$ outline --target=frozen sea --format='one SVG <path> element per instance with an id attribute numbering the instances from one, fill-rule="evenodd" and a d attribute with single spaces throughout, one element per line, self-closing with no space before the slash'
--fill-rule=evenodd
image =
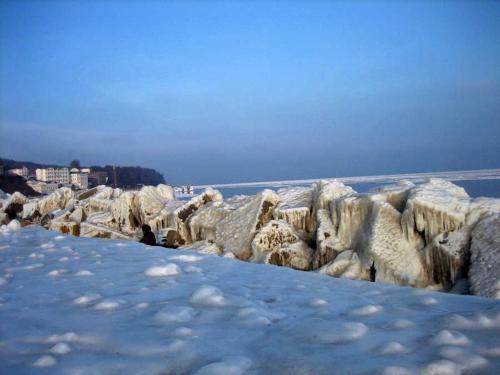
<path id="1" fill-rule="evenodd" d="M 147 246 L 140 243 L 64 236 L 35 226 L 17 230 L 0 229 L 0 374 L 298 374 L 500 374 L 500 302 L 495 300 L 336 278 L 267 265 L 254 264 L 186 251 Z"/>
<path id="2" fill-rule="evenodd" d="M 500 198 L 500 179 L 491 179 L 489 180 L 469 180 L 453 181 L 453 183 L 464 188 L 471 197 L 491 197 Z M 216 188 L 222 193 L 225 198 L 228 198 L 237 195 L 253 195 L 266 188 L 277 190 L 276 186 L 270 186 L 272 185 L 264 187 L 222 187 Z M 373 189 L 387 184 L 388 183 L 365 182 L 360 183 L 345 183 L 358 192 L 365 193 Z M 195 190 L 195 193 L 198 193 L 204 189 Z M 303 185 L 307 187 L 311 185 Z"/>

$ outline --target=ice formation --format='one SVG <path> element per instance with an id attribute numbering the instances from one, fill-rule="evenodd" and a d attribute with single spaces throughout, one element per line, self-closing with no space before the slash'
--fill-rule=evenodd
<path id="1" fill-rule="evenodd" d="M 311 187 L 293 187 L 291 188 L 283 188 L 278 190 L 279 202 L 274 211 L 274 218 L 277 220 L 282 220 L 288 222 L 295 230 L 299 230 L 307 232 L 311 232 L 313 228 L 312 225 L 311 210 L 312 206 L 313 190 Z"/>
<path id="2" fill-rule="evenodd" d="M 175 232 L 175 245 L 180 246 L 192 243 L 191 232 L 189 226 L 189 220 L 194 213 L 207 203 L 221 201 L 223 196 L 217 191 L 207 187 L 203 193 L 180 205 L 176 206 L 170 206 L 166 209 L 168 228 L 172 228 Z"/>
<path id="3" fill-rule="evenodd" d="M 263 227 L 255 236 L 252 242 L 252 256 L 251 261 L 256 262 L 263 262 L 279 266 L 283 266 L 301 270 L 310 270 L 312 266 L 312 257 L 314 252 L 294 231 L 291 225 L 284 221 L 272 220 Z"/>
<path id="4" fill-rule="evenodd" d="M 382 201 L 375 201 L 372 209 L 370 221 L 371 225 L 367 251 L 362 254 L 366 264 L 372 262 L 376 272 L 375 281 L 389 282 L 401 285 L 426 286 L 426 279 L 424 273 L 423 265 L 420 256 L 419 251 L 423 246 L 423 240 L 416 235 L 412 237 L 411 241 L 407 239 L 403 232 L 401 225 L 401 213 L 389 203 Z"/>
<path id="5" fill-rule="evenodd" d="M 225 202 L 219 201 L 211 202 L 203 206 L 192 215 L 189 220 L 190 236 L 193 241 L 200 241 L 204 240 L 213 241 L 215 240 L 215 230 L 217 223 L 227 216 L 234 208 Z"/>
<path id="6" fill-rule="evenodd" d="M 460 229 L 466 223 L 466 216 L 469 210 L 470 198 L 463 188 L 457 186 L 448 181 L 432 179 L 428 182 L 417 186 L 411 190 L 403 214 L 402 220 L 403 230 L 409 239 L 413 234 L 415 230 L 423 235 L 427 244 L 437 235 L 441 233 L 453 231 Z"/>
<path id="7" fill-rule="evenodd" d="M 339 252 L 343 251 L 345 248 L 336 235 L 336 231 L 332 223 L 330 211 L 327 209 L 318 209 L 316 212 L 316 250 L 313 256 L 313 268 L 316 269 L 333 260 Z"/>
<path id="8" fill-rule="evenodd" d="M 352 250 L 345 250 L 338 255 L 334 260 L 328 263 L 319 269 L 319 273 L 326 274 L 330 276 L 346 278 L 353 279 L 357 279 L 368 280 L 369 276 L 367 272 L 362 265 L 357 253 Z"/>
<path id="9" fill-rule="evenodd" d="M 45 197 L 29 199 L 21 194 L 4 194 L 0 200 L 0 222 L 7 225 L 12 214 L 17 215 L 21 226 L 37 222 L 46 228 L 77 236 L 135 240 L 142 236 L 141 225 L 148 224 L 156 235 L 158 244 L 182 250 L 193 249 L 199 252 L 258 263 L 265 263 L 303 270 L 316 270 L 336 277 L 353 278 L 446 291 L 499 297 L 496 291 L 498 278 L 493 269 L 485 269 L 485 264 L 497 264 L 500 257 L 495 232 L 484 224 L 486 219 L 494 228 L 496 221 L 487 218 L 500 214 L 500 199 L 484 198 L 471 199 L 463 189 L 447 181 L 434 179 L 417 185 L 407 181 L 374 189 L 368 193 L 359 194 L 339 181 L 322 181 L 310 187 L 287 187 L 277 191 L 265 190 L 254 196 L 235 196 L 225 200 L 219 192 L 210 188 L 188 200 L 177 200 L 171 187 L 164 185 L 144 187 L 137 191 L 127 191 L 101 186 L 77 194 L 64 187 Z"/>
<path id="10" fill-rule="evenodd" d="M 472 292 L 477 295 L 500 299 L 500 213 L 495 213 L 485 218 L 478 223 L 472 232 L 471 255 L 471 263 L 469 272 L 469 276 Z"/>
<path id="11" fill-rule="evenodd" d="M 329 181 L 325 180 L 321 180 L 316 186 L 313 194 L 314 200 L 314 210 L 323 209 L 328 208 L 333 200 L 346 196 L 354 194 L 356 192 L 350 187 L 345 185 L 341 182 L 336 180 Z"/>
<path id="12" fill-rule="evenodd" d="M 252 200 L 246 201 L 216 224 L 216 229 L 215 242 L 227 252 L 231 252 L 238 258 L 242 260 L 248 260 L 252 255 L 252 248 L 251 246 L 253 238 L 258 230 L 271 220 L 272 214 L 272 209 L 279 203 L 279 197 L 274 191 L 268 190 L 264 190 L 255 196 Z"/>

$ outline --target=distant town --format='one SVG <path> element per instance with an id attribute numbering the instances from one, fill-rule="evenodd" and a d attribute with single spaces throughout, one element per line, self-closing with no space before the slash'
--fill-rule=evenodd
<path id="1" fill-rule="evenodd" d="M 0 166 L 0 173 L 15 176 L 19 176 L 25 179 L 27 184 L 35 191 L 42 194 L 48 194 L 63 186 L 84 190 L 97 185 L 106 185 L 108 181 L 107 173 L 102 171 L 94 171 L 89 168 L 69 168 L 65 167 L 59 168 L 44 168 L 30 169 L 25 166 L 18 168 L 10 169 L 3 172 L 3 166 Z"/>
<path id="2" fill-rule="evenodd" d="M 29 162 L 21 162 L 5 159 L 0 159 L 0 188 L 8 193 L 9 185 L 16 186 L 17 191 L 23 191 L 22 186 L 27 187 L 25 192 L 28 196 L 30 191 L 40 194 L 49 194 L 61 187 L 69 187 L 75 190 L 86 190 L 101 185 L 105 185 L 127 189 L 132 189 L 147 185 L 157 185 L 165 182 L 164 177 L 158 172 L 152 169 L 138 167 L 108 166 L 101 166 L 81 167 L 78 160 L 73 160 L 68 167 L 58 166 L 50 166 Z M 194 193 L 191 185 L 175 187 L 176 193 L 180 195 L 190 195 Z"/>

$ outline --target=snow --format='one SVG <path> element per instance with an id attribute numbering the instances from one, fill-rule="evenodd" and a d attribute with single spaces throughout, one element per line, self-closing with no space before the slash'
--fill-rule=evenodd
<path id="1" fill-rule="evenodd" d="M 470 342 L 465 335 L 457 331 L 443 330 L 436 335 L 430 342 L 434 345 L 466 345 Z"/>
<path id="2" fill-rule="evenodd" d="M 46 367 L 50 367 L 54 366 L 57 362 L 54 357 L 48 355 L 44 355 L 38 359 L 33 363 L 33 367 L 42 368 Z"/>
<path id="3" fill-rule="evenodd" d="M 70 353 L 72 350 L 70 346 L 66 343 L 64 342 L 60 342 L 56 344 L 49 350 L 54 354 L 63 355 Z"/>
<path id="4" fill-rule="evenodd" d="M 198 253 L 146 246 L 140 243 L 66 236 L 64 240 L 56 240 L 56 233 L 33 226 L 10 232 L 0 235 L 0 276 L 7 281 L 1 288 L 0 320 L 2 324 L 0 339 L 0 374 L 37 373 L 43 367 L 55 374 L 89 373 L 152 374 L 165 373 L 184 374 L 328 374 L 340 372 L 355 374 L 379 373 L 384 374 L 498 373 L 500 369 L 500 302 L 492 299 L 448 294 L 378 283 L 332 278 L 322 274 L 242 262 Z M 146 272 L 154 267 L 180 270 L 174 276 L 149 277 Z M 48 272 L 60 270 L 62 256 L 70 257 L 64 264 L 66 271 L 55 277 L 47 277 Z M 45 253 L 43 261 L 28 256 L 33 253 Z M 75 277 L 84 269 L 94 274 L 88 277 Z M 188 267 L 196 267 L 197 272 L 187 272 Z M 432 298 L 433 304 L 421 303 Z"/>
<path id="5" fill-rule="evenodd" d="M 178 265 L 173 263 L 168 263 L 168 264 L 160 266 L 154 266 L 149 268 L 145 271 L 145 275 L 150 277 L 154 277 L 173 276 L 178 274 L 182 272 L 181 271 Z"/>
<path id="6" fill-rule="evenodd" d="M 199 305 L 214 307 L 220 307 L 225 305 L 224 297 L 221 291 L 215 287 L 211 286 L 203 286 L 196 291 L 191 295 L 190 301 L 192 304 Z"/>

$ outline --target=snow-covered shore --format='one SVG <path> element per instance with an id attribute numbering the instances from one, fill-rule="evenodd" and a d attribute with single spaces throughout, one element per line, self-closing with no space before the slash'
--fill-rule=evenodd
<path id="1" fill-rule="evenodd" d="M 13 226 L 0 232 L 0 374 L 50 373 L 55 374 L 282 374 L 457 374 L 461 373 L 490 374 L 500 372 L 500 302 L 480 297 L 463 296 L 354 280 L 332 278 L 320 274 L 236 261 L 189 251 L 151 247 L 129 241 L 80 238 L 63 235 L 34 226 L 18 230 Z"/>
<path id="2" fill-rule="evenodd" d="M 471 198 L 463 188 L 443 179 L 432 179 L 419 184 L 404 180 L 392 185 L 381 186 L 367 193 L 359 193 L 337 180 L 320 182 L 310 186 L 281 188 L 276 191 L 266 189 L 253 196 L 235 196 L 225 200 L 219 191 L 209 188 L 188 200 L 176 199 L 173 189 L 168 185 L 146 186 L 134 192 L 100 186 L 82 193 L 76 193 L 67 188 L 61 188 L 43 198 L 29 199 L 18 193 L 0 198 L 0 224 L 15 216 L 25 225 L 37 222 L 46 228 L 85 237 L 111 238 L 137 241 L 142 235 L 141 226 L 148 225 L 163 245 L 172 248 L 180 247 L 256 263 L 272 264 L 304 271 L 317 271 L 331 276 L 387 283 L 496 298 L 500 298 L 500 199 L 483 197 Z"/>

